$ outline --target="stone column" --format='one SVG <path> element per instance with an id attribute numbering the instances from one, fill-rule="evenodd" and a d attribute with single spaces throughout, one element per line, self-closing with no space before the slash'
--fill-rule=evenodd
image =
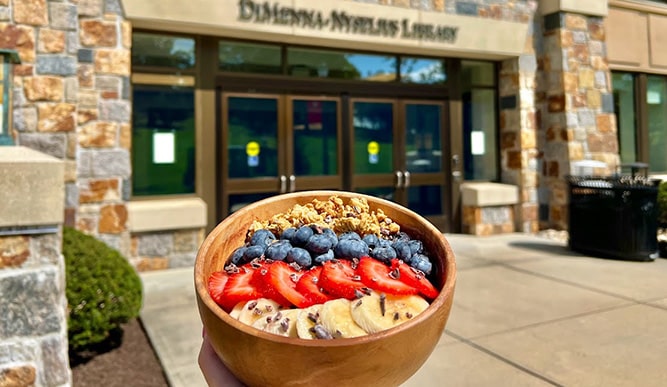
<path id="1" fill-rule="evenodd" d="M 0 147 L 0 317 L 0 386 L 59 386 L 71 384 L 71 374 L 69 366 L 67 337 L 67 302 L 65 294 L 65 280 L 64 259 L 61 253 L 64 191 L 63 177 L 64 162 L 25 147 Z"/>
<path id="2" fill-rule="evenodd" d="M 515 59 L 509 59 L 501 62 L 499 77 L 499 106 L 500 114 L 499 127 L 500 133 L 501 179 L 503 183 L 513 184 L 519 187 L 519 202 L 516 207 L 515 220 L 517 231 L 531 233 L 539 230 L 538 209 L 538 163 L 539 153 L 537 141 L 537 134 L 540 123 L 540 114 L 537 107 L 542 97 L 537 92 L 539 74 L 536 45 L 539 49 L 539 39 L 535 40 L 535 32 L 540 30 L 539 20 L 531 22 L 523 54 Z"/>
<path id="3" fill-rule="evenodd" d="M 130 66 L 131 29 L 129 22 L 125 21 L 118 0 L 93 0 L 77 3 L 77 30 L 79 35 L 77 74 L 79 96 L 77 102 L 77 179 L 75 185 L 68 186 L 69 207 L 68 214 L 78 229 L 97 237 L 129 257 L 130 239 L 127 204 L 131 193 L 131 117 Z"/>
<path id="4" fill-rule="evenodd" d="M 543 57 L 545 102 L 542 107 L 543 129 L 540 136 L 542 155 L 542 205 L 548 218 L 546 222 L 547 226 L 562 229 L 567 229 L 568 182 L 566 176 L 577 173 L 572 163 L 581 160 L 594 160 L 604 162 L 608 168 L 593 171 L 600 174 L 607 174 L 615 171 L 620 162 L 619 158 L 611 79 L 606 53 L 603 18 L 599 16 L 590 16 L 568 12 L 556 12 L 544 16 Z"/>

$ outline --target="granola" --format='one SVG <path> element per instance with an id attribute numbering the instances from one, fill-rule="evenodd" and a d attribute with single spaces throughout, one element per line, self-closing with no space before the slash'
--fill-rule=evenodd
<path id="1" fill-rule="evenodd" d="M 333 229 L 338 234 L 350 231 L 354 231 L 361 235 L 371 234 L 388 236 L 400 233 L 400 226 L 387 216 L 381 209 L 371 210 L 366 198 L 351 198 L 347 204 L 340 198 L 334 195 L 327 200 L 314 199 L 309 203 L 303 205 L 297 204 L 286 212 L 274 215 L 271 219 L 260 221 L 254 221 L 249 228 L 249 236 L 259 229 L 268 229 L 278 236 L 287 228 L 312 224 Z"/>

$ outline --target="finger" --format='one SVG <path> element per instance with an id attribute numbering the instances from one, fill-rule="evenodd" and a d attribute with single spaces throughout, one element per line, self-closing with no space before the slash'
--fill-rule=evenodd
<path id="1" fill-rule="evenodd" d="M 204 336 L 204 338 L 198 359 L 199 366 L 209 386 L 214 387 L 236 387 L 234 386 L 242 387 L 244 386 L 228 369 L 220 360 L 214 350 L 209 341 L 207 336 Z"/>

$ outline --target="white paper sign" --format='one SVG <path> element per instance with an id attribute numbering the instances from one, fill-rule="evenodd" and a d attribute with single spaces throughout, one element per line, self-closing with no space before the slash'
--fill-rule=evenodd
<path id="1" fill-rule="evenodd" d="M 162 132 L 160 133 L 153 133 L 153 163 L 158 164 L 171 164 L 175 163 L 175 137 L 174 133 L 169 133 Z"/>
<path id="2" fill-rule="evenodd" d="M 480 131 L 471 131 L 471 151 L 472 155 L 483 155 L 485 152 L 485 139 L 484 132 Z"/>
<path id="3" fill-rule="evenodd" d="M 655 105 L 661 103 L 661 95 L 659 91 L 652 90 L 648 90 L 650 91 L 647 91 L 647 104 L 651 104 Z"/>

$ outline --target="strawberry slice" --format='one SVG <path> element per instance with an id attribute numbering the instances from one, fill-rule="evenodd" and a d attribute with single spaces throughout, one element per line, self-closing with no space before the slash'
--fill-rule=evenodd
<path id="1" fill-rule="evenodd" d="M 243 301 L 247 301 L 257 299 L 263 297 L 261 290 L 254 285 L 252 281 L 252 278 L 256 270 L 247 265 L 240 267 L 238 272 L 230 275 L 225 285 L 221 299 L 221 305 L 227 312 L 231 311 L 236 304 Z"/>
<path id="2" fill-rule="evenodd" d="M 322 291 L 319 285 L 319 280 L 322 270 L 322 266 L 314 266 L 303 274 L 296 285 L 296 290 L 303 294 L 309 302 L 309 306 L 316 304 L 321 304 L 335 298 Z"/>
<path id="3" fill-rule="evenodd" d="M 428 279 L 424 273 L 412 267 L 401 260 L 395 258 L 391 263 L 391 267 L 398 270 L 400 276 L 400 280 L 408 285 L 416 288 L 421 294 L 427 298 L 432 299 L 436 298 L 440 292 L 435 287 Z"/>
<path id="4" fill-rule="evenodd" d="M 222 305 L 222 301 L 224 298 L 224 290 L 225 286 L 229 279 L 229 275 L 223 270 L 212 273 L 209 277 L 207 287 L 208 287 L 208 291 L 211 297 L 218 305 Z"/>
<path id="5" fill-rule="evenodd" d="M 345 260 L 325 261 L 322 266 L 322 271 L 319 278 L 319 286 L 323 291 L 336 297 L 346 298 L 351 300 L 356 298 L 359 291 L 364 287 L 350 261 Z"/>
<path id="6" fill-rule="evenodd" d="M 302 272 L 298 271 L 283 261 L 276 261 L 269 265 L 267 272 L 264 278 L 268 287 L 279 294 L 284 298 L 292 305 L 301 308 L 308 306 L 309 302 L 307 298 L 296 289 L 296 285 L 302 274 Z"/>
<path id="7" fill-rule="evenodd" d="M 367 257 L 362 257 L 357 268 L 357 272 L 361 278 L 361 280 L 366 286 L 379 292 L 384 292 L 388 294 L 399 295 L 406 295 L 419 293 L 418 289 L 405 283 L 399 279 L 400 274 L 396 274 L 398 271 L 373 258 Z"/>
<path id="8" fill-rule="evenodd" d="M 289 308 L 294 304 L 289 300 L 275 287 L 268 270 L 277 262 L 268 263 L 264 262 L 256 270 L 252 279 L 252 284 L 260 290 L 264 296 L 264 297 L 272 300 L 284 307 Z"/>

